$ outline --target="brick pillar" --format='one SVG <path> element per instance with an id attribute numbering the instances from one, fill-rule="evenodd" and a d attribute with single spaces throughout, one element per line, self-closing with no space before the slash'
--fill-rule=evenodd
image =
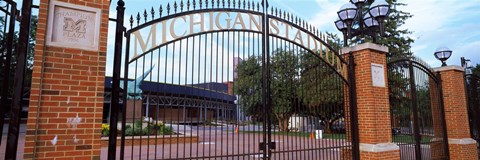
<path id="1" fill-rule="evenodd" d="M 440 93 L 438 87 L 439 81 L 438 83 L 431 77 L 429 77 L 429 87 L 430 93 L 429 91 L 430 102 L 433 130 L 433 138 L 430 142 L 431 154 L 431 159 L 441 159 L 441 158 L 446 156 L 446 154 L 444 149 L 447 140 L 444 140 L 444 135 L 443 124 L 441 116 L 442 112 L 441 114 Z"/>
<path id="2" fill-rule="evenodd" d="M 477 154 L 477 147 L 476 141 L 472 139 L 470 134 L 468 117 L 467 110 L 467 104 L 466 89 L 464 83 L 464 71 L 462 67 L 456 66 L 448 66 L 444 67 L 436 68 L 434 70 L 440 73 L 442 82 L 442 86 L 444 106 L 448 140 L 449 146 L 450 159 L 461 160 L 469 160 L 478 158 Z"/>
<path id="3" fill-rule="evenodd" d="M 61 2 L 54 0 L 40 0 L 39 12 L 31 90 L 24 154 L 24 159 L 51 159 L 55 158 L 74 159 L 100 159 L 104 83 L 105 73 L 108 23 L 109 0 L 65 0 Z"/>
<path id="4" fill-rule="evenodd" d="M 356 46 L 342 49 L 342 53 L 347 57 L 348 52 L 353 52 L 355 63 L 356 90 L 357 100 L 358 122 L 360 149 L 360 157 L 362 160 L 391 159 L 400 159 L 400 155 L 399 146 L 393 143 L 392 142 L 390 111 L 388 92 L 387 74 L 386 53 L 389 51 L 387 47 L 371 43 L 365 43 Z M 373 70 L 375 74 L 371 74 Z M 381 76 L 383 72 L 383 77 Z"/>

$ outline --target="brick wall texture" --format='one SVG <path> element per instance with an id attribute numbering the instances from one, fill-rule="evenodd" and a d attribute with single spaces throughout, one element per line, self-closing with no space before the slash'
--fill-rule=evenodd
<path id="1" fill-rule="evenodd" d="M 447 129 L 447 134 L 449 139 L 458 139 L 469 138 L 472 136 L 470 134 L 467 110 L 467 99 L 465 90 L 464 79 L 464 75 L 463 71 L 455 70 L 446 70 L 440 72 L 442 81 L 442 87 L 444 103 L 445 117 Z M 462 160 L 478 159 L 476 144 L 449 144 L 450 159 Z"/>
<path id="2" fill-rule="evenodd" d="M 95 52 L 69 48 L 64 48 L 45 46 L 45 38 L 48 14 L 49 0 L 40 0 L 39 16 L 37 33 L 31 91 L 25 143 L 25 159 L 99 159 L 101 146 L 101 131 L 103 103 L 104 79 L 105 73 L 107 38 L 108 26 L 109 0 L 59 0 L 63 2 L 86 6 L 101 9 L 102 14 L 101 18 L 101 22 L 99 51 Z M 57 142 L 55 145 L 51 142 L 56 138 Z"/>
<path id="3" fill-rule="evenodd" d="M 469 126 L 467 110 L 467 102 L 465 92 L 464 80 L 464 76 L 462 71 L 452 70 L 448 70 L 440 72 L 442 81 L 442 86 L 444 102 L 444 106 L 446 121 L 447 128 L 448 138 L 470 138 Z"/>
<path id="4" fill-rule="evenodd" d="M 387 74 L 386 54 L 378 51 L 369 49 L 364 49 L 353 52 L 355 63 L 356 90 L 357 96 L 358 127 L 359 129 L 359 139 L 360 143 L 374 144 L 383 143 L 391 143 L 391 135 L 390 110 L 388 92 L 388 84 L 384 87 L 374 87 L 372 80 L 371 65 L 372 63 L 384 65 L 385 82 L 387 82 Z M 368 152 L 360 151 L 360 159 L 372 160 L 395 159 L 400 159 L 400 150 L 393 150 L 395 151 L 377 152 Z M 351 159 L 349 152 L 347 150 L 342 151 L 343 159 Z M 346 105 L 346 115 L 351 113 Z M 344 55 L 347 60 L 349 55 Z M 350 129 L 348 124 L 347 128 Z"/>
<path id="5" fill-rule="evenodd" d="M 388 92 L 388 87 L 373 87 L 372 83 L 371 65 L 372 63 L 384 65 L 385 81 L 387 83 L 387 72 L 386 55 L 377 51 L 368 49 L 358 51 L 354 52 L 355 64 L 356 65 L 355 69 L 356 83 L 357 99 L 359 134 L 360 143 L 376 144 L 379 143 L 390 143 L 392 138 L 391 135 L 390 112 Z"/>
<path id="6" fill-rule="evenodd" d="M 381 152 L 361 152 L 360 155 L 360 159 L 363 160 L 399 160 L 400 158 L 400 150 L 393 150 L 395 151 Z"/>

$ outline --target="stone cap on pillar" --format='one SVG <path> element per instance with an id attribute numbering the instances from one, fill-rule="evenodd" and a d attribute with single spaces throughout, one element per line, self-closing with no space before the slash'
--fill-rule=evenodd
<path id="1" fill-rule="evenodd" d="M 448 71 L 452 70 L 455 71 L 464 72 L 464 68 L 460 66 L 454 65 L 449 65 L 451 66 L 447 66 L 441 67 L 433 68 L 433 71 L 436 72 Z"/>
<path id="2" fill-rule="evenodd" d="M 388 47 L 381 45 L 369 42 L 367 42 L 355 46 L 342 48 L 341 50 L 341 54 L 348 54 L 350 52 L 354 52 L 368 49 L 371 50 L 378 51 L 376 52 L 387 54 L 389 50 Z"/>

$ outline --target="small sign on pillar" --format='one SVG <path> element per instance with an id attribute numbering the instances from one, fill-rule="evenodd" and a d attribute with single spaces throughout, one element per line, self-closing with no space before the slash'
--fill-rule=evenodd
<path id="1" fill-rule="evenodd" d="M 385 80 L 384 65 L 372 63 L 371 65 L 372 79 L 372 85 L 375 87 L 386 87 Z"/>
<path id="2" fill-rule="evenodd" d="M 101 10 L 97 8 L 94 8 L 78 5 L 56 1 L 51 1 L 50 9 L 49 11 L 47 39 L 46 43 L 51 46 L 64 47 L 86 50 L 94 51 L 98 51 L 99 47 L 100 24 L 101 14 Z"/>

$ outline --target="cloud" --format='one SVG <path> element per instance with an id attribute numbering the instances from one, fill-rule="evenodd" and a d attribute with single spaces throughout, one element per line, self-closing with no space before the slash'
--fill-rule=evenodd
<path id="1" fill-rule="evenodd" d="M 310 18 L 309 22 L 319 28 L 323 31 L 336 32 L 337 30 L 334 25 L 334 21 L 338 19 L 337 13 L 339 9 L 343 4 L 347 3 L 347 1 L 329 0 L 315 0 L 315 1 L 318 6 L 318 11 L 312 15 L 315 15 L 311 18 Z"/>
<path id="2" fill-rule="evenodd" d="M 412 36 L 417 38 L 414 44 L 412 44 L 412 51 L 418 56 L 422 58 L 433 66 L 439 66 L 440 62 L 434 58 L 433 53 L 438 46 L 446 46 L 455 51 L 449 61 L 450 64 L 460 65 L 460 57 L 463 56 L 470 59 L 475 63 L 480 63 L 480 59 L 476 53 L 474 48 L 480 48 L 480 33 L 478 29 L 480 22 L 475 20 L 480 13 L 480 0 L 472 0 L 468 1 L 458 0 L 441 1 L 437 0 L 424 0 L 420 1 L 416 0 L 399 1 L 408 5 L 399 8 L 403 10 L 412 13 L 414 16 L 406 21 L 406 24 L 401 28 L 406 28 L 414 32 Z"/>

